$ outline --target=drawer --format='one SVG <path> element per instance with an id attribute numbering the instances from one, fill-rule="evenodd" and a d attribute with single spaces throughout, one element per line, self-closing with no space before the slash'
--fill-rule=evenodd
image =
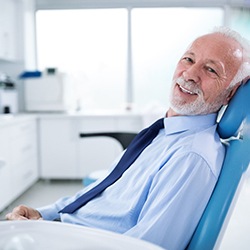
<path id="1" fill-rule="evenodd" d="M 35 156 L 28 158 L 30 159 L 19 164 L 11 166 L 12 172 L 11 185 L 11 189 L 14 196 L 18 196 L 19 195 L 35 182 L 38 178 L 37 158 Z"/>
<path id="2" fill-rule="evenodd" d="M 11 160 L 10 158 L 11 164 L 18 164 L 23 162 L 36 155 L 37 153 L 37 148 L 36 144 L 35 137 L 31 138 L 18 138 L 12 143 L 11 148 Z"/>
<path id="3" fill-rule="evenodd" d="M 11 135 L 10 135 L 15 141 L 15 139 L 20 137 L 24 137 L 35 134 L 36 132 L 36 125 L 35 121 L 26 121 L 18 123 L 11 127 Z"/>
<path id="4" fill-rule="evenodd" d="M 10 168 L 6 161 L 4 159 L 0 158 L 0 190 L 1 188 L 0 195 L 0 211 L 1 211 L 12 201 L 11 192 L 10 179 L 11 177 Z"/>
<path id="5" fill-rule="evenodd" d="M 25 122 L 23 123 L 16 125 L 18 126 L 13 126 L 11 129 L 11 136 L 10 134 L 11 142 L 10 148 L 11 160 L 11 164 L 17 164 L 27 160 L 37 154 L 37 137 L 35 123 L 33 122 Z"/>

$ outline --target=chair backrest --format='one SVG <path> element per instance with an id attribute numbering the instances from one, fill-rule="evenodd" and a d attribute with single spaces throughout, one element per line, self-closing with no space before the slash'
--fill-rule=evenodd
<path id="1" fill-rule="evenodd" d="M 235 95 L 230 102 L 218 125 L 218 131 L 222 139 L 227 139 L 227 149 L 225 158 L 219 179 L 207 206 L 192 238 L 187 249 L 192 250 L 212 250 L 214 247 L 221 230 L 230 206 L 235 195 L 242 176 L 249 166 L 250 160 L 250 80 L 244 85 L 240 86 Z"/>
<path id="2" fill-rule="evenodd" d="M 121 145 L 123 149 L 123 150 L 127 148 L 130 143 L 137 134 L 138 133 L 128 132 L 101 132 L 99 133 L 81 133 L 79 134 L 80 138 L 91 137 L 101 137 L 99 136 L 110 137 L 116 139 Z"/>

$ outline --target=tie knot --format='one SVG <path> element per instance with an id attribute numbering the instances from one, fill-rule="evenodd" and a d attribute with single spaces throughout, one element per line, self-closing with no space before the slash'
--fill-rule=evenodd
<path id="1" fill-rule="evenodd" d="M 161 118 L 159 119 L 154 123 L 150 126 L 150 129 L 157 131 L 158 131 L 163 128 L 164 128 L 164 118 Z"/>

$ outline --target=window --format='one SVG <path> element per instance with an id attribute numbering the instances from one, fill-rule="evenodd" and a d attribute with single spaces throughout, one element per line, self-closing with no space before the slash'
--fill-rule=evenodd
<path id="1" fill-rule="evenodd" d="M 42 10 L 37 12 L 37 35 L 38 65 L 40 70 L 49 67 L 57 67 L 60 71 L 67 72 L 72 80 L 72 86 L 76 90 L 77 98 L 82 110 L 97 109 L 119 109 L 124 108 L 127 101 L 132 99 L 133 105 L 140 110 L 155 105 L 167 107 L 168 103 L 169 89 L 173 72 L 177 61 L 186 47 L 194 38 L 211 30 L 215 26 L 222 25 L 224 12 L 222 8 L 141 8 L 127 9 L 115 8 L 109 9 L 58 10 Z M 127 61 L 131 62 L 131 70 L 127 65 Z"/>
<path id="2" fill-rule="evenodd" d="M 37 20 L 37 36 L 38 58 L 38 66 L 40 70 L 49 67 L 56 67 L 59 71 L 66 72 L 68 75 L 77 96 L 78 102 L 82 110 L 99 108 L 110 109 L 121 108 L 121 104 L 125 103 L 126 68 L 127 46 L 127 13 L 126 9 L 104 9 L 100 10 L 68 10 L 38 11 L 36 16 Z"/>
<path id="3" fill-rule="evenodd" d="M 249 26 L 250 24 L 250 9 L 246 8 L 235 8 L 231 10 L 231 17 L 230 24 L 231 28 L 236 30 L 242 34 L 246 39 L 250 40 Z"/>

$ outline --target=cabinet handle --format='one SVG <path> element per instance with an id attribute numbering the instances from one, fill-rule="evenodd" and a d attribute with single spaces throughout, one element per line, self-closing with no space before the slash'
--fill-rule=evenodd
<path id="1" fill-rule="evenodd" d="M 6 165 L 6 161 L 2 159 L 0 159 L 0 168 L 4 167 Z"/>

